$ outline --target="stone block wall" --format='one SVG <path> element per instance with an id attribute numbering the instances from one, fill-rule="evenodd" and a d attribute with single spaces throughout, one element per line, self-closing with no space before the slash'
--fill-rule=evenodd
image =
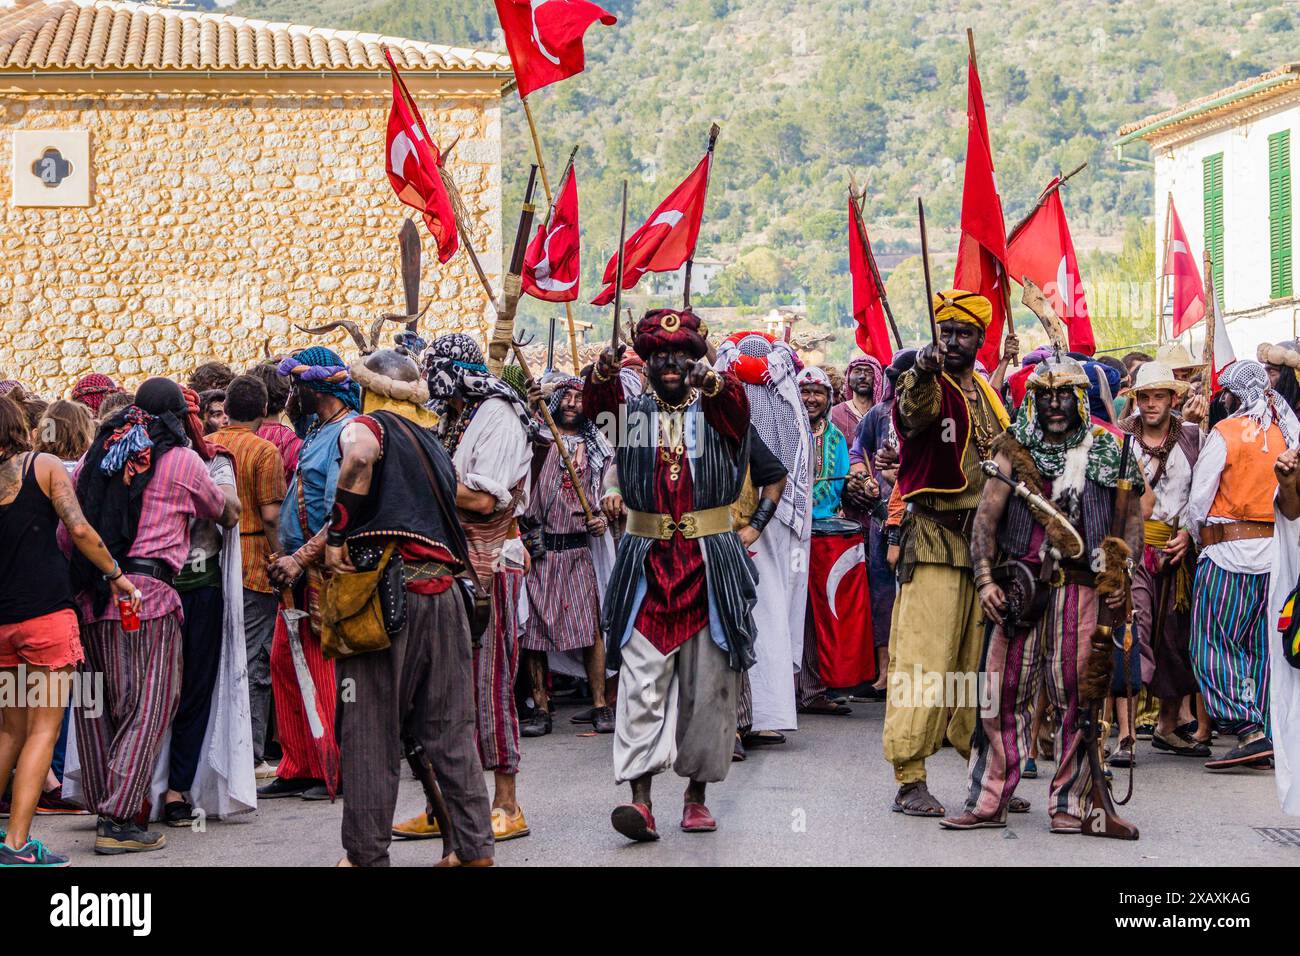
<path id="1" fill-rule="evenodd" d="M 351 357 L 357 351 L 344 331 L 314 340 L 291 327 L 350 318 L 365 327 L 380 313 L 403 311 L 397 237 L 403 218 L 420 214 L 399 203 L 385 175 L 384 150 L 389 94 L 320 96 L 122 93 L 0 96 L 0 378 L 18 378 L 48 398 L 64 396 L 75 379 L 92 370 L 112 375 L 129 388 L 155 373 L 181 377 L 199 362 L 217 358 L 240 370 L 263 355 L 312 340 L 329 344 Z M 493 95 L 419 100 L 430 133 L 444 146 L 461 137 L 449 162 L 471 218 L 476 247 L 489 278 L 498 286 L 501 269 L 500 98 Z M 21 208 L 11 204 L 11 129 L 89 129 L 93 186 L 89 208 Z M 464 253 L 439 266 L 434 244 L 420 221 L 424 249 L 421 304 L 433 298 L 421 331 L 474 330 L 487 325 L 489 305 Z"/>

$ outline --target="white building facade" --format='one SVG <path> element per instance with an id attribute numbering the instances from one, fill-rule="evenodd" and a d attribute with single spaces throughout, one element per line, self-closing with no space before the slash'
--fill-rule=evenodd
<path id="1" fill-rule="evenodd" d="M 1210 253 L 1216 289 L 1236 356 L 1254 358 L 1258 344 L 1296 338 L 1300 307 L 1300 283 L 1294 262 L 1297 182 L 1292 152 L 1300 149 L 1300 64 L 1291 64 L 1122 128 L 1117 146 L 1121 154 L 1139 139 L 1150 143 L 1153 166 L 1157 289 L 1166 251 L 1170 198 L 1202 272 L 1205 249 Z M 1204 324 L 1193 331 L 1193 345 L 1199 349 Z"/>

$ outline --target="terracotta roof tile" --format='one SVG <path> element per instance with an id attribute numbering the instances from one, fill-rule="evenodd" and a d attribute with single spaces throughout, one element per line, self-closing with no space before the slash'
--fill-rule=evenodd
<path id="1" fill-rule="evenodd" d="M 398 65 L 413 70 L 508 73 L 511 64 L 504 53 L 441 45 L 373 34 L 270 22 L 208 12 L 155 7 L 123 0 L 18 0 L 14 7 L 0 9 L 0 70 L 297 70 L 372 71 L 385 69 L 384 46 L 391 48 Z"/>

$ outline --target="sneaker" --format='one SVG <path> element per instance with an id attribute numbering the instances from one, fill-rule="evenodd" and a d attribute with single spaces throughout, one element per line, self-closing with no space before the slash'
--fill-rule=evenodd
<path id="1" fill-rule="evenodd" d="M 11 801 L 7 798 L 0 798 L 0 819 L 5 819 L 9 818 L 11 811 Z"/>
<path id="2" fill-rule="evenodd" d="M 88 815 L 89 811 L 82 805 L 74 801 L 63 799 L 61 786 L 41 793 L 35 812 L 38 815 Z"/>
<path id="3" fill-rule="evenodd" d="M 167 826 L 177 828 L 184 828 L 192 826 L 194 817 L 194 808 L 186 801 L 180 800 L 170 802 L 165 804 L 163 814 L 163 821 Z"/>
<path id="4" fill-rule="evenodd" d="M 1136 725 L 1135 735 L 1137 740 L 1151 740 L 1155 730 L 1155 725 L 1148 723 L 1144 723 Z"/>
<path id="5" fill-rule="evenodd" d="M 544 736 L 550 734 L 553 728 L 552 716 L 546 711 L 538 709 L 520 727 L 520 737 L 532 738 Z"/>
<path id="6" fill-rule="evenodd" d="M 259 798 L 268 799 L 303 795 L 303 793 L 319 782 L 309 778 L 276 778 L 272 783 L 258 788 L 257 793 Z"/>
<path id="7" fill-rule="evenodd" d="M 101 816 L 98 822 L 94 853 L 101 855 L 115 855 L 131 852 L 146 852 L 160 849 L 167 844 L 164 834 L 146 830 L 131 820 L 118 821 L 113 818 Z"/>
<path id="8" fill-rule="evenodd" d="M 1038 770 L 1035 758 L 1026 758 L 1023 769 L 1021 774 L 1022 778 L 1031 779 L 1037 778 L 1038 774 Z"/>
<path id="9" fill-rule="evenodd" d="M 256 766 L 254 772 L 256 781 L 273 780 L 276 776 L 276 767 L 264 760 Z"/>
<path id="10" fill-rule="evenodd" d="M 69 858 L 50 850 L 40 841 L 30 837 L 28 841 L 20 850 L 15 850 L 0 842 L 0 867 L 15 868 L 54 868 L 67 867 L 70 863 Z"/>

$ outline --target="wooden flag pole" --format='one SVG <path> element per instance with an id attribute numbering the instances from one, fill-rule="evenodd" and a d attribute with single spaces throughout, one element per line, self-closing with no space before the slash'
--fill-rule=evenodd
<path id="1" fill-rule="evenodd" d="M 976 55 L 975 44 L 973 36 L 973 29 L 968 27 L 966 30 L 966 34 L 968 42 L 968 50 L 971 63 L 978 73 L 978 67 Z"/>
<path id="2" fill-rule="evenodd" d="M 1170 191 L 1167 198 L 1166 219 L 1164 241 L 1161 251 L 1160 273 L 1158 283 L 1158 297 L 1156 317 L 1157 329 L 1157 348 L 1165 342 L 1165 323 L 1164 318 L 1167 288 L 1166 283 L 1167 274 L 1164 267 L 1164 263 L 1167 259 L 1171 233 L 1172 217 L 1172 192 Z"/>
<path id="3" fill-rule="evenodd" d="M 1043 192 L 1034 206 L 1027 215 L 1023 217 L 1007 235 L 1007 245 L 1009 246 L 1018 233 L 1025 227 L 1050 196 L 1059 190 L 1067 181 L 1087 167 L 1086 159 L 1065 175 L 1060 177 L 1054 185 Z"/>
<path id="4" fill-rule="evenodd" d="M 901 336 L 887 298 L 886 290 L 878 269 L 871 246 L 867 237 L 861 213 L 862 207 L 854 193 L 856 182 L 851 172 L 851 179 L 849 195 L 856 208 L 855 225 L 867 255 L 867 260 L 891 330 L 893 334 L 897 348 L 902 348 Z M 863 204 L 865 200 L 865 190 L 858 194 Z"/>
<path id="5" fill-rule="evenodd" d="M 1205 319 L 1206 328 L 1203 347 L 1203 356 L 1205 367 L 1202 373 L 1202 393 L 1206 398 L 1207 402 L 1213 397 L 1215 332 L 1217 322 L 1215 313 L 1217 306 L 1213 279 L 1212 262 L 1210 251 L 1207 247 L 1204 251 L 1204 262 L 1205 276 L 1204 285 L 1206 305 Z M 1210 417 L 1208 413 L 1201 421 L 1202 431 L 1208 431 Z"/>
<path id="6" fill-rule="evenodd" d="M 709 157 L 709 165 L 706 174 L 705 187 L 705 195 L 706 199 L 711 178 L 712 159 L 717 139 L 720 134 L 720 127 L 716 122 L 711 124 L 709 135 L 707 150 Z M 685 265 L 683 297 L 683 309 L 689 311 L 691 306 L 690 301 L 690 291 L 694 254 L 693 248 Z"/>
<path id="7" fill-rule="evenodd" d="M 530 132 L 536 159 L 541 172 L 543 186 L 549 208 L 553 206 L 554 200 L 535 122 L 527 98 L 521 94 L 520 98 Z M 575 323 L 571 302 L 564 302 L 574 372 L 575 376 L 580 368 Z M 577 149 L 575 145 L 565 171 L 572 165 Z M 562 185 L 565 173 L 561 175 L 560 182 Z"/>

